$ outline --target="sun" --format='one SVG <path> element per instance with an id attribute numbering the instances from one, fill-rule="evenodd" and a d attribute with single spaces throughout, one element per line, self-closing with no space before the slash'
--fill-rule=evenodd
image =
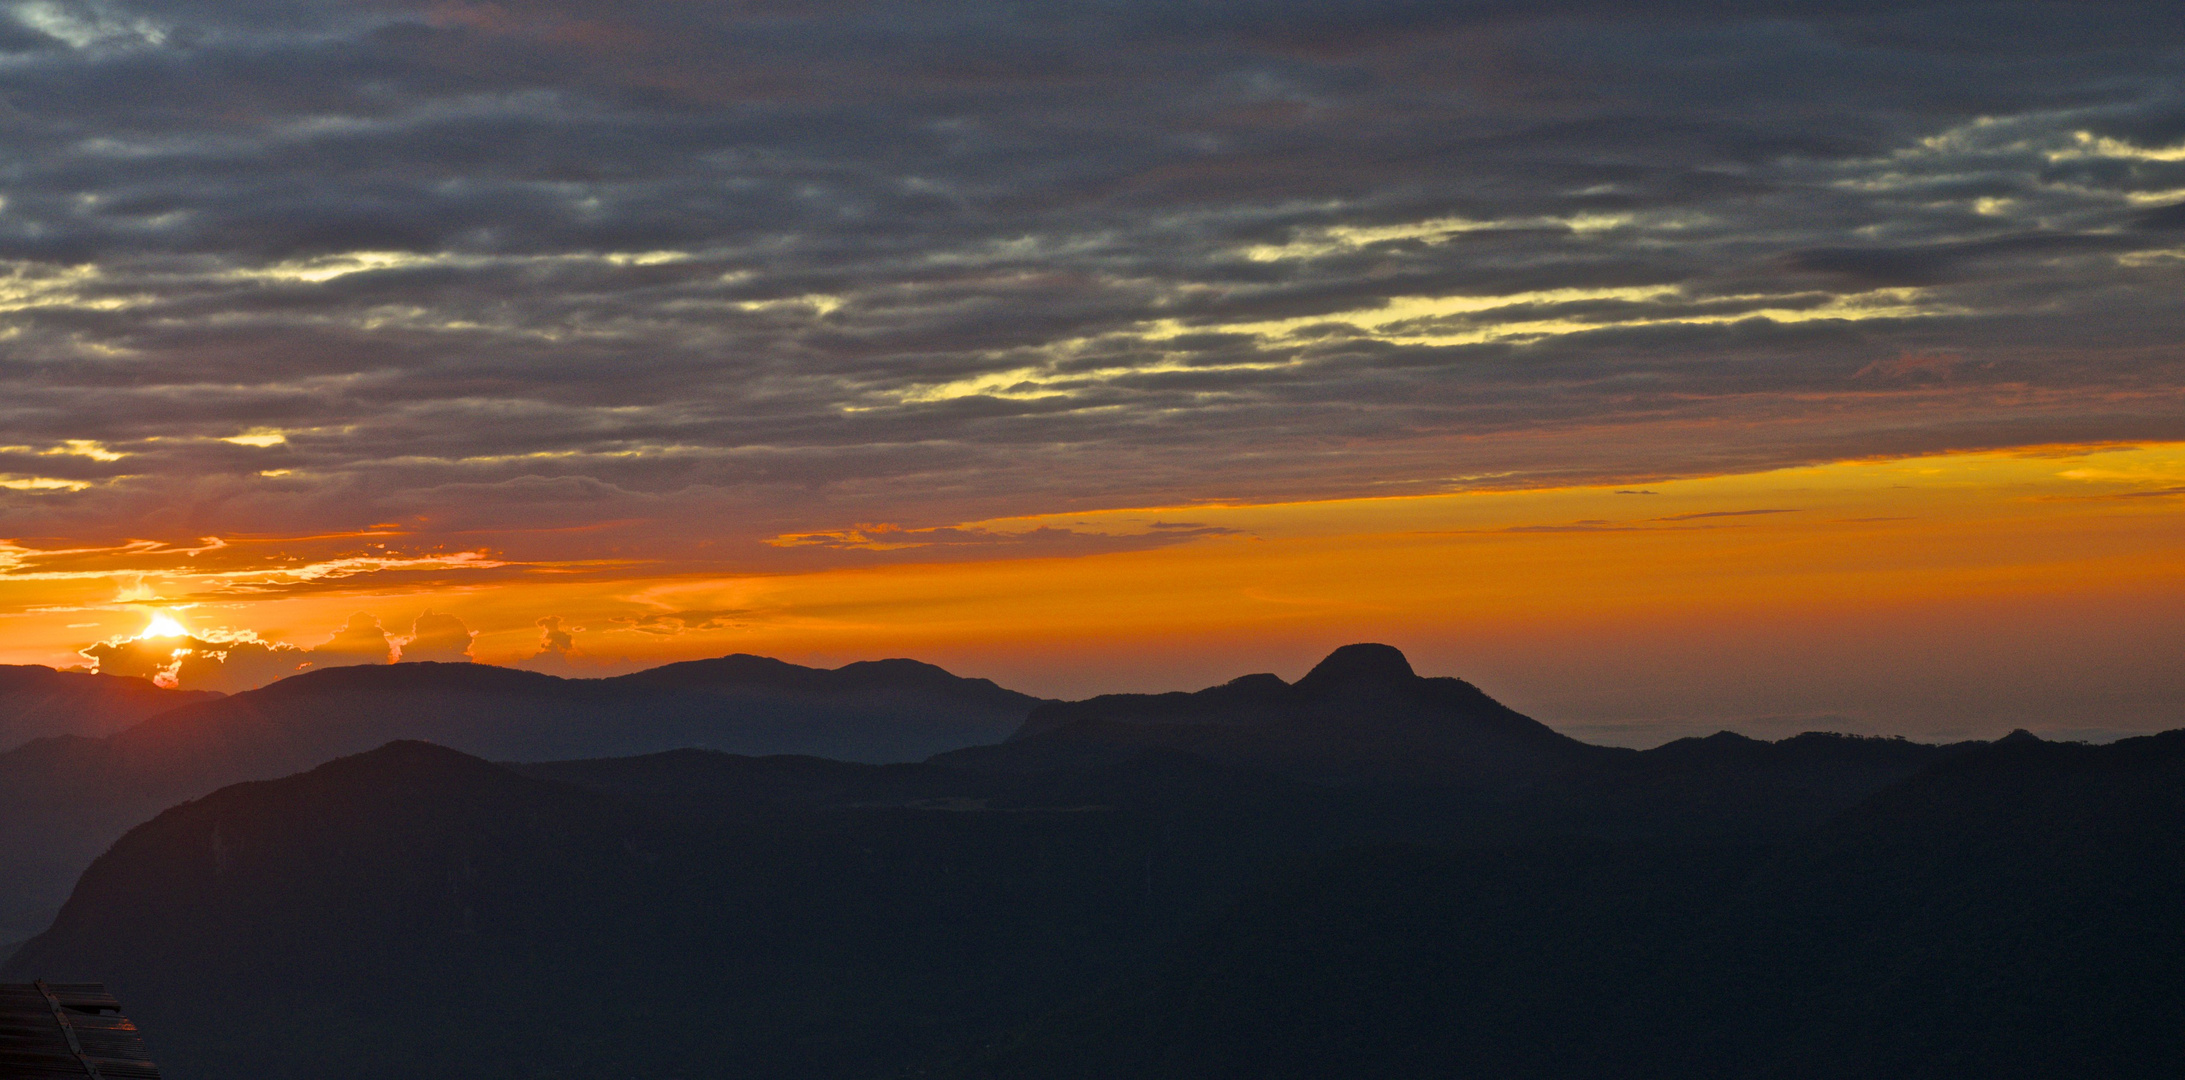
<path id="1" fill-rule="evenodd" d="M 170 615 L 163 612 L 154 614 L 148 626 L 138 635 L 138 639 L 186 637 L 189 632 Z"/>

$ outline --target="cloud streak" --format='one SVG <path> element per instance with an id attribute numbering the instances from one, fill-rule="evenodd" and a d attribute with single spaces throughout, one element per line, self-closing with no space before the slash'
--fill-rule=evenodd
<path id="1" fill-rule="evenodd" d="M 221 588 L 255 596 L 615 559 L 693 569 L 778 570 L 913 543 L 924 556 L 1080 539 L 956 535 L 951 523 L 1102 507 L 1666 478 L 1852 457 L 2068 441 L 2185 438 L 2175 276 L 2185 265 L 2185 30 L 2173 5 L 1652 3 L 1058 4 L 614 3 L 46 3 L 0 14 L 7 180 L 0 187 L 0 535 L 76 546 L 242 534 L 294 536 L 398 524 L 409 553 L 316 555 L 278 574 L 237 572 Z"/>

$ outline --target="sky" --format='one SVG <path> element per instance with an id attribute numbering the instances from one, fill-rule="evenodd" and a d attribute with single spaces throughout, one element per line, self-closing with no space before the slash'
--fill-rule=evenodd
<path id="1" fill-rule="evenodd" d="M 2178 4 L 1755 0 L 876 2 L 25 2 L 0 5 L 0 661 L 90 667 L 231 692 L 325 664 L 461 658 L 587 676 L 736 651 L 825 665 L 906 654 L 1046 696 L 1195 688 L 1255 670 L 1295 677 L 1337 644 L 1379 639 L 1577 736 L 1638 745 L 1719 729 L 1991 737 L 2016 727 L 2091 739 L 2185 724 L 2185 21 Z"/>

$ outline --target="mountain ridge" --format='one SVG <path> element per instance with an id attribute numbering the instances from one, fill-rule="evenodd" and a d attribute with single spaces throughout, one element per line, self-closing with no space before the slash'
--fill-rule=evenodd
<path id="1" fill-rule="evenodd" d="M 2173 903 L 2185 886 L 2185 729 L 2098 746 L 2048 742 L 2023 734 L 1942 757 L 1810 830 L 1761 848 L 1623 845 L 1559 838 L 1517 845 L 1350 848 L 1268 883 L 1226 908 L 1141 978 L 1112 986 L 928 1072 L 952 1080 L 1070 1080 L 1092 1076 L 1160 1080 L 1303 1080 L 1324 1075 L 1437 1078 L 1459 1070 L 1526 1080 L 1611 1076 L 1650 1080 L 1730 1078 L 2172 1076 L 2185 1060 L 2185 935 Z"/>
<path id="2" fill-rule="evenodd" d="M 311 670 L 259 689 L 171 708 L 100 739 L 38 739 L 0 755 L 0 863 L 17 871 L 0 877 L 0 939 L 18 936 L 41 926 L 91 858 L 130 827 L 171 805 L 240 781 L 279 777 L 399 739 L 421 738 L 494 759 L 527 760 L 627 755 L 688 746 L 711 746 L 757 753 L 816 753 L 849 760 L 916 761 L 941 750 L 1003 739 L 1039 699 L 913 661 L 871 662 L 828 671 L 753 657 L 670 665 L 666 672 L 581 680 L 480 664 L 414 662 Z"/>
<path id="3" fill-rule="evenodd" d="M 1955 1074 L 1926 1065 L 2006 1040 L 2051 1074 L 2075 1045 L 2042 1010 L 2069 1004 L 2094 1028 L 2159 1049 L 2177 1042 L 2162 979 L 2185 991 L 2185 931 L 2162 922 L 2185 865 L 2185 731 L 2098 747 L 2017 738 L 1928 753 L 1914 772 L 1763 842 L 1703 828 L 1637 841 L 1525 825 L 1534 807 L 1419 802 L 1401 785 L 1329 785 L 1151 748 L 1128 759 L 1027 774 L 930 762 L 881 765 L 682 749 L 634 758 L 499 765 L 427 743 L 395 742 L 285 778 L 237 784 L 161 813 L 100 856 L 51 928 L 0 964 L 0 978 L 101 976 L 125 994 L 180 1075 L 517 1075 L 558 1070 L 839 1079 L 912 1073 L 988 1080 L 1445 1075 L 1455 1061 L 1517 1078 L 1790 1076 Z M 1767 743 L 1737 737 L 1696 740 L 1660 761 L 1676 777 L 1718 751 L 1902 763 L 1894 740 L 1812 737 Z M 1973 984 L 2015 971 L 2026 983 L 1999 1012 L 1955 1004 L 1922 973 L 1923 935 Z M 2085 911 L 2109 930 L 2060 954 L 2023 924 Z M 2100 979 L 2128 978 L 2141 1004 L 2100 1013 Z M 2107 1051 L 2108 1076 L 2166 1075 L 2146 1062 Z M 1867 1000 L 1889 1001 L 1916 1038 L 1878 1022 Z M 1610 816 L 1634 813 L 1662 790 L 1644 785 Z"/>
<path id="4" fill-rule="evenodd" d="M 94 862 L 52 926 L 1 963 L 9 974 L 99 968 L 150 1033 L 173 1076 L 216 1071 L 222 1059 L 263 1076 L 498 1075 L 504 1064 L 613 1073 L 631 1055 L 680 1054 L 671 1071 L 718 1074 L 723 1057 L 773 1063 L 776 1074 L 869 1075 L 903 1044 L 953 1043 L 968 1011 L 985 1027 L 1063 1000 L 1080 979 L 1103 980 L 1160 913 L 1144 903 L 1142 846 L 1161 837 L 1127 812 L 977 813 L 908 805 L 835 805 L 756 818 L 730 810 L 681 817 L 612 786 L 579 784 L 422 743 L 397 742 L 284 778 L 238 784 L 169 809 L 131 831 Z M 900 767 L 671 751 L 655 763 L 880 775 Z M 541 1039 L 535 1024 L 580 1034 L 576 1045 Z"/>
<path id="5" fill-rule="evenodd" d="M 218 699 L 222 695 L 209 691 L 188 691 L 159 687 L 148 679 L 55 669 L 38 665 L 0 665 L 0 753 L 36 739 L 64 735 L 103 737 L 149 717 L 192 702 Z"/>
<path id="6" fill-rule="evenodd" d="M 264 688 L 168 711 L 101 740 L 41 740 L 0 755 L 0 862 L 18 871 L 0 882 L 0 939 L 40 930 L 83 868 L 116 837 L 166 807 L 239 781 L 279 777 L 398 739 L 425 739 L 491 759 L 524 762 L 623 757 L 698 746 L 756 755 L 803 754 L 872 763 L 926 761 L 946 771 L 1021 775 L 1123 768 L 1147 755 L 1188 755 L 1222 768 L 1300 783 L 1399 790 L 1426 819 L 1487 812 L 1553 829 L 1600 835 L 1707 832 L 1766 836 L 1806 826 L 1951 750 L 1922 744 L 1804 744 L 1783 751 L 1720 741 L 1641 751 L 1584 744 L 1513 711 L 1462 679 L 1419 677 L 1398 649 L 1362 643 L 1338 648 L 1293 685 L 1271 675 L 1247 676 L 1193 693 L 1101 696 L 1081 702 L 1045 702 L 912 660 L 870 661 L 825 671 L 743 653 L 604 679 L 576 680 L 484 665 L 413 663 L 309 671 Z"/>

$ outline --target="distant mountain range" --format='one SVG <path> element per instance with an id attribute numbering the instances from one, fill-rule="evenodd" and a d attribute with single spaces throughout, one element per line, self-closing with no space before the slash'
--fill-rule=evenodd
<path id="1" fill-rule="evenodd" d="M 424 741 L 397 741 L 289 776 L 227 786 L 157 814 L 92 862 L 57 918 L 0 969 L 0 978 L 102 979 L 119 992 L 172 1077 L 619 1076 L 1014 1079 L 1497 1075 L 1511 1077 L 2170 1076 L 2185 1054 L 2185 732 L 2097 747 L 2012 738 L 1944 747 L 1820 734 L 1767 743 L 1725 734 L 1638 752 L 1570 741 L 1454 679 L 1420 679 L 1394 649 L 1352 645 L 1295 683 L 1255 675 L 1201 692 L 1042 703 L 907 661 L 822 672 L 741 657 L 580 685 L 511 672 L 384 668 L 328 671 L 159 718 L 116 739 L 43 742 L 46 788 L 152 801 L 165 778 L 270 769 L 402 726 L 468 740 L 504 760 L 606 744 L 602 756 L 499 764 Z M 675 704 L 726 687 L 804 704 L 878 691 L 930 705 L 1020 709 L 1007 737 L 893 763 L 696 749 L 616 756 L 635 744 L 768 729 L 639 712 L 632 698 Z M 22 792 L 21 771 L 0 776 L 0 799 Z"/>
<path id="2" fill-rule="evenodd" d="M 1331 783 L 1408 778 L 1500 789 L 1532 783 L 1575 764 L 1629 755 L 1573 740 L 1498 703 L 1472 685 L 1455 678 L 1419 678 L 1400 651 L 1385 645 L 1362 644 L 1339 648 L 1293 685 L 1271 674 L 1249 675 L 1197 693 L 1107 695 L 1084 701 L 1048 703 L 1034 710 L 1006 746 L 965 752 L 961 760 L 1048 762 L 1126 757 L 1149 746 L 1185 751 L 1220 763 Z"/>
<path id="3" fill-rule="evenodd" d="M 1016 730 L 1038 699 L 911 660 L 874 661 L 823 671 L 756 656 L 739 655 L 667 666 L 616 678 L 570 679 L 485 665 L 421 663 L 334 668 L 306 673 L 234 696 L 200 695 L 102 739 L 69 736 L 41 739 L 0 754 L 0 882 L 0 942 L 26 936 L 44 925 L 85 866 L 123 832 L 169 806 L 240 781 L 275 778 L 401 739 L 421 739 L 492 759 L 518 761 L 626 755 L 693 746 L 754 754 L 800 753 L 864 762 L 914 761 L 941 751 L 1000 740 Z"/>
<path id="4" fill-rule="evenodd" d="M 1122 762 L 1152 749 L 1187 754 L 1218 765 L 1332 787 L 1368 787 L 1380 796 L 1498 811 L 1524 828 L 1603 836 L 1698 835 L 1767 838 L 1819 822 L 1880 789 L 1964 748 L 1814 733 L 1771 743 L 1729 733 L 1677 741 L 1646 751 L 1586 744 L 1515 712 L 1461 679 L 1419 677 L 1398 649 L 1363 643 L 1339 648 L 1293 685 L 1271 674 L 1250 675 L 1195 693 L 1129 694 L 1039 705 L 1016 734 L 1000 745 L 962 748 L 934 760 L 960 769 L 1034 771 Z"/>
<path id="5" fill-rule="evenodd" d="M 0 753 L 35 739 L 57 736 L 99 737 L 116 732 L 146 718 L 189 703 L 216 699 L 222 695 L 213 692 L 169 690 L 140 678 L 61 671 L 42 666 L 0 665 Z"/>

